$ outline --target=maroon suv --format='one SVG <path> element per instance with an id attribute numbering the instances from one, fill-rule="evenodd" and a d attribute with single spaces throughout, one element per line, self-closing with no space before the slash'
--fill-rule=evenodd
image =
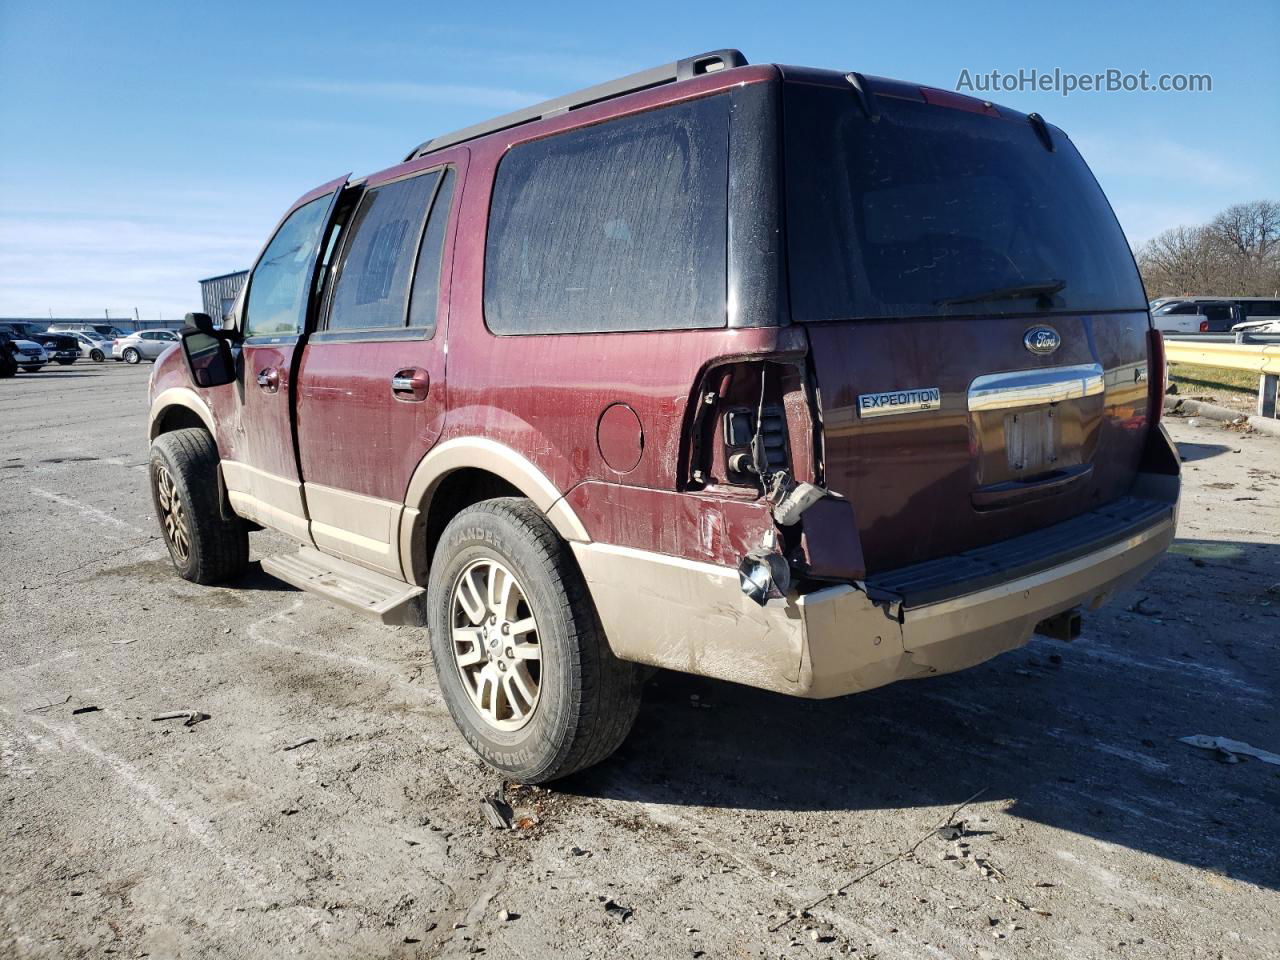
<path id="1" fill-rule="evenodd" d="M 248 530 L 267 526 L 302 543 L 299 552 L 262 561 L 270 573 L 384 621 L 427 625 L 441 687 L 462 733 L 491 765 L 520 780 L 545 781 L 606 758 L 628 734 L 648 667 L 672 668 L 805 697 L 830 697 L 964 668 L 1025 643 L 1032 633 L 1078 630 L 1078 608 L 1097 605 L 1144 574 L 1174 538 L 1179 462 L 1158 422 L 1165 364 L 1133 258 L 1105 197 L 1066 134 L 1043 119 L 937 89 L 843 72 L 755 64 L 726 49 L 657 68 L 423 143 L 400 164 L 355 182 L 343 175 L 305 194 L 290 208 L 259 257 L 226 330 L 199 314 L 152 375 L 150 428 L 154 501 L 177 570 L 200 584 L 234 578 L 248 563 Z"/>

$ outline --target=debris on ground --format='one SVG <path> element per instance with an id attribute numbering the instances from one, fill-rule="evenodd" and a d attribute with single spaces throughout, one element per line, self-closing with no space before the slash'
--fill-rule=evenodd
<path id="1" fill-rule="evenodd" d="M 42 712 L 51 708 L 64 705 L 71 700 L 71 695 L 69 694 L 62 699 L 57 701 L 51 701 L 41 705 L 25 708 L 24 712 L 29 713 L 38 712 Z"/>
<path id="2" fill-rule="evenodd" d="M 96 705 L 88 705 L 72 709 L 72 716 L 77 715 L 98 712 L 102 709 Z"/>
<path id="3" fill-rule="evenodd" d="M 283 751 L 292 751 L 306 745 L 318 742 L 316 738 L 308 736 L 296 742 L 282 747 Z"/>
<path id="4" fill-rule="evenodd" d="M 137 641 L 140 638 L 134 637 L 126 639 L 120 640 L 114 640 L 110 641 L 110 645 L 124 645 L 131 644 Z"/>
<path id="5" fill-rule="evenodd" d="M 1242 756 L 1253 757 L 1269 764 L 1280 765 L 1280 755 L 1251 745 L 1244 742 L 1224 737 L 1211 737 L 1204 734 L 1178 738 L 1180 742 L 1199 748 L 1217 752 L 1222 761 L 1228 763 L 1238 763 Z"/>
<path id="6" fill-rule="evenodd" d="M 983 787 L 954 808 L 941 823 L 922 835 L 910 846 L 856 876 L 834 890 L 818 898 L 802 909 L 789 912 L 785 918 L 768 928 L 770 932 L 776 932 L 799 917 L 806 916 L 815 908 L 834 896 L 842 895 L 851 887 L 888 866 L 913 854 L 929 838 L 936 835 L 943 827 L 957 822 L 956 818 L 961 811 L 985 792 L 987 788 Z"/>
<path id="7" fill-rule="evenodd" d="M 504 909 L 499 912 L 498 916 L 501 921 L 506 922 L 513 921 L 519 918 L 519 914 L 506 909 Z"/>
<path id="8" fill-rule="evenodd" d="M 946 824 L 938 829 L 937 834 L 940 838 L 950 841 L 958 840 L 965 834 L 965 823 L 963 821 Z"/>
<path id="9" fill-rule="evenodd" d="M 610 899 L 604 903 L 604 908 L 607 914 L 620 923 L 624 923 L 632 917 L 633 913 L 631 909 L 618 904 L 614 900 Z"/>
<path id="10" fill-rule="evenodd" d="M 481 810 L 486 820 L 493 829 L 512 830 L 514 811 L 505 796 L 505 784 L 503 784 L 495 794 L 483 798 L 481 802 Z"/>
<path id="11" fill-rule="evenodd" d="M 190 727 L 204 720 L 210 719 L 211 715 L 195 710 L 186 710 L 165 713 L 153 717 L 152 722 L 176 719 L 184 719 L 184 726 Z"/>
<path id="12" fill-rule="evenodd" d="M 1148 604 L 1150 597 L 1144 595 L 1129 607 L 1129 611 L 1146 616 L 1157 616 L 1161 614 L 1161 609 Z"/>

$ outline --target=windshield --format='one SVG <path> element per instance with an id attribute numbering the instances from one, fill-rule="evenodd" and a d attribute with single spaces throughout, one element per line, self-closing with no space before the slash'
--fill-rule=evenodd
<path id="1" fill-rule="evenodd" d="M 1047 150 L 1028 121 L 879 96 L 880 119 L 871 123 L 852 90 L 787 83 L 784 96 L 787 221 L 792 313 L 797 321 L 861 318 L 1127 309 L 1146 309 L 1147 301 L 1125 238 L 1095 179 L 1065 135 L 1054 131 L 1054 152 Z"/>

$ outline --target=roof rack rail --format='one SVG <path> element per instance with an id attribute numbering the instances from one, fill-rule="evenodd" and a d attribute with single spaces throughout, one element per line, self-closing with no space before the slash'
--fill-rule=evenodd
<path id="1" fill-rule="evenodd" d="M 405 160 L 412 160 L 427 153 L 513 127 L 627 94 L 717 71 L 747 65 L 748 61 L 740 51 L 730 48 L 712 51 L 632 74 L 509 113 L 457 131 L 427 140 L 410 151 Z"/>

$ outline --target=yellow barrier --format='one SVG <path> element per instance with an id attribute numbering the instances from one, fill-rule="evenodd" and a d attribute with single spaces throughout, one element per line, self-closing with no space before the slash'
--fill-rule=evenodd
<path id="1" fill-rule="evenodd" d="M 1176 340 L 1165 340 L 1165 351 L 1167 360 L 1172 363 L 1219 367 L 1272 375 L 1280 374 L 1280 344 L 1200 343 Z"/>

